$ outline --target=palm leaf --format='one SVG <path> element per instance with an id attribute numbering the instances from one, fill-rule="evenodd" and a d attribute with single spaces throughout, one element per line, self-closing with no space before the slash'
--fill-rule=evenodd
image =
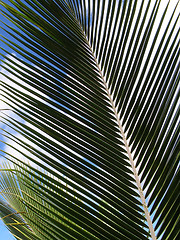
<path id="1" fill-rule="evenodd" d="M 7 127 L 2 130 L 2 135 L 7 139 L 6 146 L 11 149 L 1 155 L 11 163 L 9 167 L 2 167 L 0 185 L 3 192 L 3 196 L 10 205 L 6 206 L 7 202 L 2 202 L 2 217 L 18 211 L 18 221 L 25 223 L 25 227 L 17 225 L 15 234 L 13 226 L 10 230 L 17 239 L 25 239 L 32 235 L 31 239 L 173 239 L 178 238 L 179 206 L 179 159 L 178 84 L 179 78 L 178 59 L 179 53 L 178 2 L 169 16 L 170 1 L 164 6 L 162 14 L 160 1 L 98 1 L 90 0 L 16 1 L 10 0 L 10 5 L 0 1 L 3 7 L 2 12 L 14 26 L 5 24 L 2 29 L 14 38 L 14 42 L 5 37 L 0 40 L 12 50 L 4 51 L 2 63 L 1 99 L 10 111 L 1 111 L 1 122 Z"/>

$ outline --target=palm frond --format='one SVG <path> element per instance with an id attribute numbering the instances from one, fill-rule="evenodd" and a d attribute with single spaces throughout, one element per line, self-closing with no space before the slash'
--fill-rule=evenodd
<path id="1" fill-rule="evenodd" d="M 7 213 L 17 211 L 22 219 L 31 228 L 16 229 L 25 236 L 16 235 L 22 240 L 31 233 L 35 239 L 172 239 L 178 238 L 179 206 L 179 109 L 178 105 L 179 83 L 179 67 L 178 58 L 179 54 L 178 3 L 155 1 L 80 0 L 22 1 L 10 0 L 11 6 L 1 1 L 2 12 L 15 27 L 5 25 L 1 28 L 15 40 L 10 40 L 4 36 L 1 41 L 16 53 L 15 55 L 4 49 L 2 64 L 1 97 L 2 101 L 12 112 L 1 111 L 1 121 L 6 127 L 2 132 L 8 149 L 2 154 L 10 163 L 9 171 L 3 167 L 3 173 L 0 183 L 1 189 L 5 189 L 4 183 L 8 184 L 8 190 L 5 195 L 10 205 Z M 173 4 L 175 5 L 169 16 L 170 9 Z M 7 209 L 3 201 L 3 209 Z"/>

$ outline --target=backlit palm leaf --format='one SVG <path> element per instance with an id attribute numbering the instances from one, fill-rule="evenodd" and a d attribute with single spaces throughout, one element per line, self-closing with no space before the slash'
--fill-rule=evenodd
<path id="1" fill-rule="evenodd" d="M 5 51 L 2 75 L 1 86 L 1 98 L 11 110 L 1 112 L 1 121 L 8 126 L 8 130 L 4 129 L 3 134 L 12 150 L 3 154 L 11 163 L 10 172 L 2 167 L 0 182 L 4 197 L 9 203 L 7 214 L 17 211 L 25 227 L 15 233 L 10 229 L 17 239 L 26 239 L 32 233 L 31 239 L 107 239 L 178 239 L 179 205 L 179 163 L 178 83 L 179 79 L 178 58 L 179 54 L 178 2 L 167 21 L 167 12 L 172 2 L 162 1 L 165 6 L 162 14 L 159 10 L 161 1 L 133 1 L 55 0 L 27 1 L 10 1 L 15 7 L 0 2 L 6 9 L 3 13 L 17 27 L 5 26 L 4 30 L 14 37 L 14 43 L 4 37 L 3 41 L 17 55 Z M 160 29 L 166 20 L 165 29 Z M 10 116 L 13 111 L 17 118 Z M 160 15 L 160 22 L 155 21 Z"/>

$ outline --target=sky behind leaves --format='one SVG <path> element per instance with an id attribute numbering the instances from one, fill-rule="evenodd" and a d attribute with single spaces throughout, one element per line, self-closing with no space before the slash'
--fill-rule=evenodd
<path id="1" fill-rule="evenodd" d="M 14 239 L 9 232 L 4 226 L 1 220 L 0 222 L 0 239 L 10 240 Z M 2 51 L 1 47 L 2 48 L 12 53 L 14 52 L 7 46 L 7 45 L 2 42 L 0 44 L 0 55 L 1 54 L 6 54 Z M 4 30 L 0 29 L 0 34 L 1 36 L 2 35 L 10 40 L 16 41 L 14 42 L 18 44 L 19 44 L 17 40 L 15 40 L 7 34 Z M 9 24 L 7 25 L 13 26 L 9 21 L 5 20 L 5 19 L 0 13 L 0 21 L 4 21 L 3 22 Z M 170 12 L 173 9 L 176 2 L 177 1 L 171 1 Z M 2 23 L 2 22 L 0 22 L 0 26 L 6 28 Z M 3 147 L 4 149 L 4 144 L 3 146 L 1 142 L 0 145 L 1 150 Z M 0 56 L 0 61 L 3 60 L 3 56 L 1 55 Z M 10 3 L 6 0 L 4 0 L 5 3 Z M 3 39 L 0 35 L 0 37 L 1 41 Z M 2 69 L 0 66 L 0 71 L 1 73 Z M 1 125 L 0 123 L 0 127 L 3 127 L 2 123 Z M 168 2 L 165 0 L 161 2 Z M 0 105 L 0 109 L 2 107 L 1 103 Z M 1 7 L 0 5 L 0 9 L 4 9 Z M 3 140 L 1 136 L 0 135 L 2 141 Z M 22 2 L 24 2 L 23 0 Z M 159 16 L 161 16 L 160 14 Z"/>

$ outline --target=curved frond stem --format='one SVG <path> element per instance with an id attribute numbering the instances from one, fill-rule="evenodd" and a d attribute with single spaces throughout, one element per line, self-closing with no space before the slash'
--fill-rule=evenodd
<path id="1" fill-rule="evenodd" d="M 96 62 L 98 68 L 103 81 L 103 83 L 113 110 L 116 117 L 118 127 L 123 139 L 124 143 L 128 156 L 130 162 L 134 175 L 135 180 L 138 188 L 140 198 L 144 209 L 145 217 L 146 217 L 150 232 L 152 240 L 156 240 L 157 239 L 155 233 L 151 218 L 150 219 L 150 214 L 148 210 L 147 204 L 145 198 L 140 181 L 134 162 L 132 154 L 126 137 L 124 132 L 123 127 L 119 118 L 118 113 L 108 87 L 104 77 L 100 68 L 98 64 L 97 60 L 92 51 L 92 53 Z"/>

